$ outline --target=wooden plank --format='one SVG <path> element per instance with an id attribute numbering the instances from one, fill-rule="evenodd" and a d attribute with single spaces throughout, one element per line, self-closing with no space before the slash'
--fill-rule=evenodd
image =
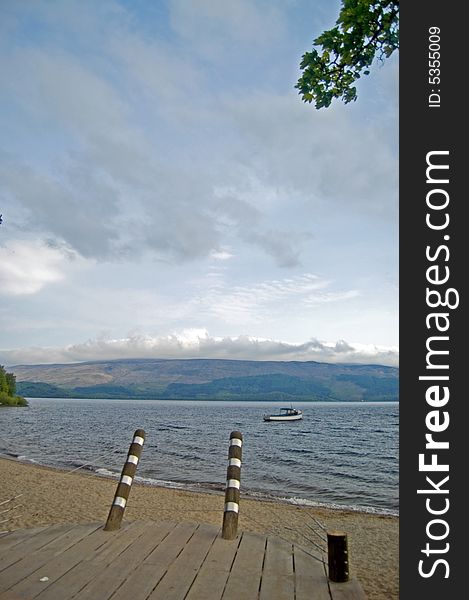
<path id="1" fill-rule="evenodd" d="M 28 541 L 18 549 L 14 548 L 12 554 L 5 562 L 10 563 L 8 567 L 2 570 L 0 574 L 0 592 L 10 589 L 14 585 L 31 574 L 39 568 L 60 549 L 61 544 L 72 544 L 77 534 L 72 531 L 62 531 L 62 535 L 57 535 L 58 531 L 54 529 L 53 531 L 47 530 L 43 533 L 33 537 L 36 541 L 37 548 L 31 553 L 24 549 L 25 546 L 31 550 L 32 546 Z"/>
<path id="2" fill-rule="evenodd" d="M 216 537 L 218 533 L 218 529 L 212 526 L 204 525 L 200 525 L 177 558 L 171 565 L 153 592 L 149 597 L 149 600 L 180 600 L 185 597 L 192 584 L 197 573 Z"/>
<path id="3" fill-rule="evenodd" d="M 263 572 L 259 597 L 259 600 L 291 600 L 294 596 L 294 582 L 293 559 L 292 543 L 276 538 L 268 536 L 267 542 Z"/>
<path id="4" fill-rule="evenodd" d="M 197 524 L 193 523 L 181 523 L 176 525 L 167 537 L 145 560 L 145 564 L 150 564 L 156 566 L 164 565 L 167 568 L 177 557 L 194 534 L 197 529 Z"/>
<path id="5" fill-rule="evenodd" d="M 43 531 L 26 539 L 21 544 L 15 545 L 10 551 L 6 550 L 0 557 L 0 572 L 7 568 L 11 565 L 20 560 L 29 554 L 44 546 L 54 539 L 60 536 L 65 532 L 73 528 L 72 524 L 67 525 L 55 525 L 48 527 Z"/>
<path id="6" fill-rule="evenodd" d="M 243 532 L 236 556 L 228 578 L 223 596 L 223 600 L 257 599 L 262 575 L 262 570 L 264 559 L 264 554 L 266 543 L 266 537 L 258 534 Z"/>
<path id="7" fill-rule="evenodd" d="M 90 581 L 103 569 L 103 562 L 93 562 L 92 557 L 101 549 L 114 542 L 115 539 L 125 537 L 130 524 L 126 524 L 118 531 L 109 533 L 103 530 L 102 525 L 87 538 L 78 544 L 74 552 L 70 551 L 62 555 L 62 562 L 57 565 L 57 569 L 62 571 L 68 568 L 62 576 L 54 579 L 37 597 L 38 600 L 66 600 L 73 597 Z"/>
<path id="8" fill-rule="evenodd" d="M 85 561 L 81 561 L 73 567 L 63 576 L 59 579 L 55 581 L 36 596 L 36 600 L 69 600 L 73 598 L 79 598 L 78 594 L 82 588 L 102 570 L 102 564 Z"/>
<path id="9" fill-rule="evenodd" d="M 103 544 L 94 555 L 93 560 L 97 562 L 103 563 L 101 568 L 110 563 L 139 537 L 143 534 L 149 523 L 135 521 L 122 526 L 120 530 L 104 532 L 109 536 L 108 541 Z"/>
<path id="10" fill-rule="evenodd" d="M 227 540 L 217 537 L 203 563 L 185 600 L 205 600 L 208 598 L 220 599 L 224 589 L 241 539 L 233 540 Z"/>
<path id="11" fill-rule="evenodd" d="M 36 534 L 41 532 L 47 528 L 47 525 L 45 525 L 40 527 L 28 529 L 21 529 L 12 531 L 0 536 L 0 556 L 8 550 L 17 544 L 22 542 Z"/>
<path id="12" fill-rule="evenodd" d="M 112 600 L 146 600 L 153 591 L 164 574 L 166 570 L 162 567 L 148 564 L 142 564 L 130 575 L 112 597 Z"/>
<path id="13" fill-rule="evenodd" d="M 9 588 L 9 592 L 21 598 L 31 599 L 35 597 L 52 584 L 90 552 L 103 543 L 103 539 L 99 535 L 102 525 L 94 524 L 90 525 L 78 525 L 60 539 L 61 547 L 55 549 L 53 554 L 39 551 L 30 557 L 26 557 L 20 562 L 12 566 L 21 573 L 21 580 Z M 43 582 L 39 581 L 42 577 L 47 577 L 49 581 Z M 28 568 L 24 569 L 21 565 L 26 560 Z M 0 600 L 5 600 L 4 593 L 0 595 Z"/>
<path id="14" fill-rule="evenodd" d="M 146 524 L 145 530 L 143 534 L 134 540 L 133 544 L 125 549 L 115 560 L 105 568 L 84 587 L 80 592 L 80 600 L 90 599 L 91 600 L 109 598 L 121 585 L 126 579 L 144 560 L 151 552 L 163 539 L 167 537 L 172 528 L 172 525 L 164 524 L 153 525 Z"/>
<path id="15" fill-rule="evenodd" d="M 366 595 L 360 583 L 356 579 L 352 579 L 347 582 L 341 583 L 329 582 L 330 589 L 331 595 L 332 600 L 366 600 Z"/>
<path id="16" fill-rule="evenodd" d="M 331 599 L 327 577 L 325 568 L 323 563 L 309 555 L 299 547 L 295 545 L 294 550 L 295 591 L 295 600 L 302 600 L 327 600 Z"/>
<path id="17" fill-rule="evenodd" d="M 14 532 L 7 535 L 0 547 L 5 562 L 0 562 L 0 600 L 111 600 L 216 600 L 355 600 L 366 600 L 366 595 L 356 579 L 343 583 L 329 582 L 323 565 L 302 548 L 277 538 L 244 532 L 236 541 L 223 540 L 215 526 L 187 523 L 176 524 L 168 522 L 157 524 L 134 522 L 124 524 L 118 532 L 104 532 L 101 524 L 79 525 L 59 525 Z M 40 582 L 41 577 L 48 577 L 48 581 Z"/>
<path id="18" fill-rule="evenodd" d="M 162 578 L 171 564 L 181 552 L 187 542 L 192 536 L 197 528 L 195 524 L 182 523 L 177 525 L 174 523 L 168 523 L 172 528 L 168 535 L 144 561 L 141 565 L 138 566 L 117 591 L 111 600 L 128 600 L 130 597 L 133 600 L 146 600 Z"/>

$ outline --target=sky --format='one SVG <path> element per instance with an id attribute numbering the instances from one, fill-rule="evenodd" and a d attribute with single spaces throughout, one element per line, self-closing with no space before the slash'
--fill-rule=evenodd
<path id="1" fill-rule="evenodd" d="M 271 360 L 301 360 L 398 365 L 398 53 L 359 81 L 357 102 L 345 105 L 336 100 L 327 110 L 303 103 L 295 88 L 302 54 L 311 49 L 314 37 L 335 24 L 341 3 L 329 0 L 99 0 L 1 0 L 0 9 L 0 209 L 0 363 L 5 365 L 73 362 L 117 358 L 217 358 Z"/>

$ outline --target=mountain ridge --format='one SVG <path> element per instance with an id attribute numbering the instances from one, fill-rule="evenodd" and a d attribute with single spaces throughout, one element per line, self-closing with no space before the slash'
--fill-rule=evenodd
<path id="1" fill-rule="evenodd" d="M 289 400 L 372 401 L 398 401 L 399 368 L 382 365 L 367 365 L 343 363 L 325 363 L 314 361 L 257 361 L 238 359 L 145 359 L 90 360 L 80 363 L 37 365 L 17 365 L 10 368 L 16 376 L 19 393 L 31 397 L 138 398 L 171 399 Z"/>

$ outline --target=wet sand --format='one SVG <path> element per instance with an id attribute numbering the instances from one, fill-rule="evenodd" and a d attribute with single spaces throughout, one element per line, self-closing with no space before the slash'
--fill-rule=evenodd
<path id="1" fill-rule="evenodd" d="M 331 509 L 294 506 L 290 504 L 252 499 L 241 497 L 239 527 L 246 530 L 273 533 L 317 552 L 316 544 L 324 544 L 320 536 L 324 534 L 312 517 L 329 529 L 348 533 L 351 569 L 351 574 L 359 579 L 370 600 L 398 600 L 398 531 L 399 521 L 397 517 Z M 0 511 L 13 509 L 0 515 L 0 520 L 9 519 L 0 525 L 0 530 L 10 530 L 54 523 L 83 523 L 100 521 L 105 522 L 116 488 L 116 481 L 79 471 L 72 473 L 0 458 L 0 503 L 21 494 L 16 500 L 0 505 Z M 222 494 L 201 493 L 133 484 L 125 515 L 126 520 L 150 520 L 194 521 L 221 525 L 224 499 Z"/>

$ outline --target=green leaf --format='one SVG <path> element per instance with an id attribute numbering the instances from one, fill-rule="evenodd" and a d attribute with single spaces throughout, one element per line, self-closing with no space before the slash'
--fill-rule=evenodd
<path id="1" fill-rule="evenodd" d="M 302 56 L 300 67 L 303 73 L 295 86 L 305 102 L 314 102 L 317 109 L 329 106 L 334 98 L 341 99 L 346 103 L 356 100 L 357 96 L 354 84 L 362 75 L 370 75 L 369 68 L 375 59 L 382 60 L 389 57 L 399 46 L 399 0 L 342 0 L 342 6 L 335 27 L 322 33 L 313 42 L 318 49 L 314 48 Z"/>

